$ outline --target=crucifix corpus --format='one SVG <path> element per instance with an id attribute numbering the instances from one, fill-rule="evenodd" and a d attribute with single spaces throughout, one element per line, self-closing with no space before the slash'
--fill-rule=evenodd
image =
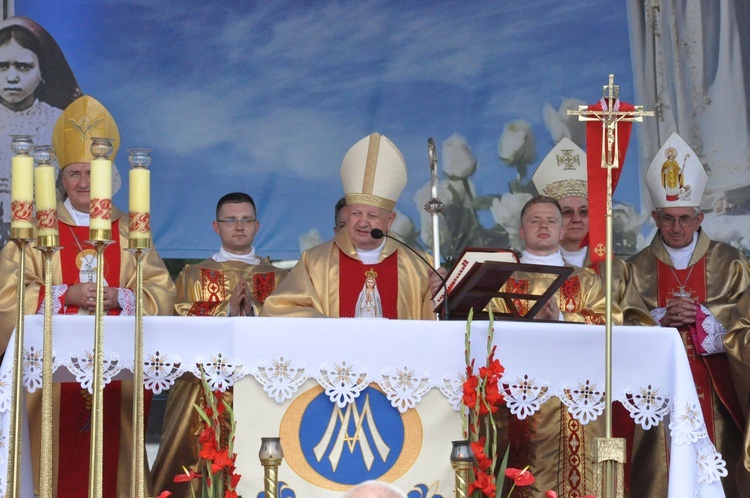
<path id="1" fill-rule="evenodd" d="M 594 253 L 605 261 L 605 293 L 606 299 L 605 322 L 605 438 L 597 438 L 595 445 L 595 459 L 600 464 L 595 474 L 596 495 L 611 498 L 619 498 L 624 496 L 624 469 L 626 444 L 624 438 L 612 438 L 612 244 L 612 216 L 613 170 L 619 170 L 614 182 L 615 186 L 619 175 L 620 164 L 624 158 L 630 131 L 628 125 L 621 149 L 619 130 L 621 124 L 636 122 L 642 122 L 644 116 L 654 116 L 653 111 L 644 111 L 642 106 L 633 106 L 619 102 L 619 86 L 614 84 L 614 75 L 610 73 L 608 85 L 603 86 L 603 95 L 598 104 L 591 106 L 579 106 L 579 110 L 568 110 L 566 114 L 578 116 L 580 121 L 599 121 L 601 125 L 601 144 L 587 143 L 589 186 L 589 193 L 596 189 L 593 178 L 600 175 L 592 168 L 597 159 L 600 163 L 600 170 L 606 168 L 606 178 L 605 243 L 595 243 L 594 233 L 594 216 L 601 216 L 601 200 L 589 196 L 589 210 L 591 221 L 589 237 Z M 601 150 L 600 158 L 596 158 L 594 150 Z"/>

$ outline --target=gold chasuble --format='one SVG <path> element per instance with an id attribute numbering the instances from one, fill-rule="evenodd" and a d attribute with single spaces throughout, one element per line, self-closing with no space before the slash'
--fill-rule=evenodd
<path id="1" fill-rule="evenodd" d="M 377 274 L 376 281 L 377 293 L 381 302 L 384 318 L 435 320 L 428 278 L 429 267 L 415 255 L 393 240 L 387 239 L 377 265 L 368 265 L 361 263 L 346 231 L 341 229 L 332 240 L 304 252 L 299 261 L 273 294 L 264 303 L 260 316 L 340 317 L 344 316 L 353 317 L 360 294 L 367 294 L 367 272 L 371 270 Z"/>
<path id="2" fill-rule="evenodd" d="M 705 306 L 725 328 L 729 328 L 733 309 L 750 282 L 746 260 L 740 251 L 726 244 L 710 240 L 701 230 L 687 269 L 676 271 L 659 234 L 655 235 L 651 245 L 628 260 L 637 271 L 632 274 L 632 282 L 649 310 L 663 308 L 668 300 L 677 292 L 683 291 Z M 742 452 L 742 437 L 745 421 L 733 385 L 726 352 L 699 355 L 690 328 L 680 326 L 679 331 L 684 343 L 710 439 L 726 461 L 729 475 L 721 480 L 727 497 L 739 496 L 735 482 L 735 466 Z M 636 425 L 632 441 L 630 489 L 630 496 L 667 497 L 668 460 L 665 423 L 646 431 Z"/>
<path id="3" fill-rule="evenodd" d="M 530 486 L 516 487 L 512 496 L 527 498 L 542 496 L 548 490 L 553 489 L 562 497 L 585 496 L 594 492 L 594 475 L 593 450 L 594 438 L 604 436 L 604 418 L 600 417 L 584 425 L 575 419 L 558 398 L 551 398 L 532 416 L 520 420 L 503 405 L 494 416 L 501 429 L 498 447 L 501 454 L 509 444 L 510 448 L 508 467 L 523 468 L 528 467 L 537 480 Z M 556 299 L 565 321 L 592 324 L 604 324 L 605 296 L 602 282 L 593 270 L 576 268 L 551 299 Z M 518 271 L 504 286 L 502 290 L 528 292 L 540 294 L 548 287 L 554 277 L 547 275 L 530 275 Z M 506 311 L 505 302 L 495 297 L 488 306 L 495 310 Z M 523 314 L 532 306 L 533 302 L 517 300 L 513 302 Z M 616 305 L 613 309 L 613 318 L 616 324 L 622 323 Z"/>
<path id="4" fill-rule="evenodd" d="M 177 295 L 176 314 L 182 316 L 206 316 L 227 317 L 229 300 L 234 289 L 242 278 L 249 283 L 253 300 L 253 312 L 257 315 L 266 299 L 287 274 L 286 270 L 280 269 L 262 260 L 257 266 L 240 261 L 226 261 L 218 262 L 211 258 L 194 265 L 186 265 L 176 279 Z M 155 492 L 171 491 L 175 498 L 192 498 L 191 483 L 174 483 L 174 476 L 184 473 L 183 467 L 198 471 L 200 445 L 196 435 L 200 430 L 200 421 L 193 404 L 202 404 L 202 387 L 199 379 L 190 374 L 186 374 L 175 382 L 169 391 L 162 432 L 160 448 L 152 467 L 152 480 Z M 230 405 L 233 401 L 233 393 L 231 388 L 223 396 Z M 229 434 L 228 423 L 224 433 Z M 196 490 L 196 496 L 200 496 L 200 491 Z"/>
<path id="5" fill-rule="evenodd" d="M 54 387 L 53 450 L 55 495 L 63 497 L 86 497 L 88 493 L 88 481 L 90 438 L 91 396 L 76 383 L 55 383 Z M 131 381 L 113 381 L 104 388 L 104 496 L 124 498 L 130 495 L 132 447 L 132 403 L 133 387 Z M 61 202 L 58 206 L 60 241 L 63 248 L 54 255 L 52 262 L 52 282 L 56 289 L 53 296 L 55 314 L 89 314 L 87 310 L 80 310 L 74 306 L 64 306 L 64 289 L 60 286 L 95 281 L 96 259 L 91 245 L 87 244 L 89 228 L 77 226 Z M 132 254 L 124 250 L 128 240 L 128 215 L 112 207 L 112 232 L 118 238 L 105 251 L 104 277 L 107 286 L 134 289 L 136 276 L 136 261 Z M 162 260 L 154 250 L 145 254 L 143 262 L 144 290 L 144 311 L 146 315 L 170 314 L 174 304 L 174 285 Z M 0 284 L 0 324 L 4 350 L 15 322 L 15 295 L 18 273 L 18 251 L 15 244 L 7 244 L 0 254 L 0 272 L 5 278 Z M 42 252 L 29 248 L 26 253 L 26 296 L 25 311 L 30 314 L 36 313 L 44 299 Z M 35 492 L 38 493 L 41 419 L 41 389 L 26 397 L 30 432 L 30 442 Z M 109 315 L 133 314 L 133 309 L 109 310 Z"/>

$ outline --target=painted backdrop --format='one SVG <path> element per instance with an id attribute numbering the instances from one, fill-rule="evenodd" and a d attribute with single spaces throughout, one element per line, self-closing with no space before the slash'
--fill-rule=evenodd
<path id="1" fill-rule="evenodd" d="M 59 43 L 82 89 L 105 104 L 118 122 L 123 142 L 117 161 L 121 174 L 127 170 L 127 147 L 153 147 L 152 223 L 157 248 L 167 258 L 204 258 L 216 251 L 219 242 L 210 225 L 219 196 L 240 189 L 255 197 L 261 226 L 256 246 L 259 253 L 277 259 L 297 259 L 300 248 L 332 237 L 333 206 L 342 193 L 339 175 L 340 161 L 350 146 L 374 130 L 386 135 L 399 146 L 408 163 L 409 180 L 398 206 L 397 232 L 417 246 L 429 243 L 423 207 L 428 179 L 427 138 L 436 138 L 441 168 L 441 199 L 450 205 L 452 239 L 443 247 L 443 256 L 453 254 L 460 244 L 514 245 L 520 207 L 529 195 L 529 179 L 535 168 L 561 137 L 568 136 L 584 147 L 583 126 L 565 116 L 565 108 L 596 101 L 612 72 L 624 101 L 635 102 L 627 3 L 603 0 L 510 2 L 388 1 L 343 2 L 338 0 L 253 2 L 70 0 L 16 0 L 16 14 L 30 17 L 46 28 Z M 618 239 L 618 252 L 634 252 L 649 234 L 642 224 L 637 136 L 634 132 L 618 193 L 617 227 L 627 235 Z M 123 174 L 124 185 L 114 202 L 127 207 L 127 174 Z"/>

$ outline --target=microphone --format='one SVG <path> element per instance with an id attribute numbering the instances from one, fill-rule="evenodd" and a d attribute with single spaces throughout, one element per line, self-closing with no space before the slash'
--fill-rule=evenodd
<path id="1" fill-rule="evenodd" d="M 443 312 L 443 320 L 450 320 L 450 312 L 448 306 L 448 297 L 447 282 L 445 278 L 437 272 L 429 262 L 416 250 L 407 244 L 396 238 L 387 234 L 380 229 L 376 228 L 371 230 L 370 234 L 372 238 L 378 240 L 383 238 L 387 238 L 395 241 L 399 244 L 405 247 L 414 253 L 440 279 L 444 291 Z"/>

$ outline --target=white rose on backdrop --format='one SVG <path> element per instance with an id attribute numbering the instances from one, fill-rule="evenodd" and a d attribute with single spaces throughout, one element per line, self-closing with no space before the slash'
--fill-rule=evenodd
<path id="1" fill-rule="evenodd" d="M 322 243 L 323 241 L 321 237 L 320 232 L 316 229 L 312 229 L 299 237 L 299 247 L 300 253 L 305 251 Z"/>
<path id="2" fill-rule="evenodd" d="M 567 116 L 567 110 L 578 110 L 579 105 L 585 105 L 585 102 L 579 99 L 571 98 L 567 99 L 563 99 L 560 108 L 556 110 L 549 103 L 545 103 L 543 107 L 543 116 L 545 124 L 555 145 L 563 138 L 567 137 L 577 145 L 585 150 L 585 122 L 580 121 L 578 116 Z"/>
<path id="3" fill-rule="evenodd" d="M 533 196 L 528 193 L 507 193 L 498 198 L 493 199 L 490 209 L 494 222 L 503 227 L 509 235 L 511 247 L 519 252 L 522 248 L 522 244 L 518 233 L 520 226 L 520 214 L 523 207 Z"/>
<path id="4" fill-rule="evenodd" d="M 536 153 L 535 138 L 530 123 L 524 120 L 517 120 L 506 125 L 500 138 L 498 144 L 498 153 L 501 160 L 508 166 L 517 168 L 521 179 L 526 177 L 526 167 L 536 159 Z"/>
<path id="5" fill-rule="evenodd" d="M 396 217 L 391 227 L 389 234 L 394 236 L 402 241 L 406 242 L 415 238 L 416 231 L 412 220 L 397 209 L 394 209 Z"/>
<path id="6" fill-rule="evenodd" d="M 442 145 L 442 171 L 452 179 L 463 179 L 473 175 L 477 167 L 477 160 L 464 137 L 454 132 Z"/>

